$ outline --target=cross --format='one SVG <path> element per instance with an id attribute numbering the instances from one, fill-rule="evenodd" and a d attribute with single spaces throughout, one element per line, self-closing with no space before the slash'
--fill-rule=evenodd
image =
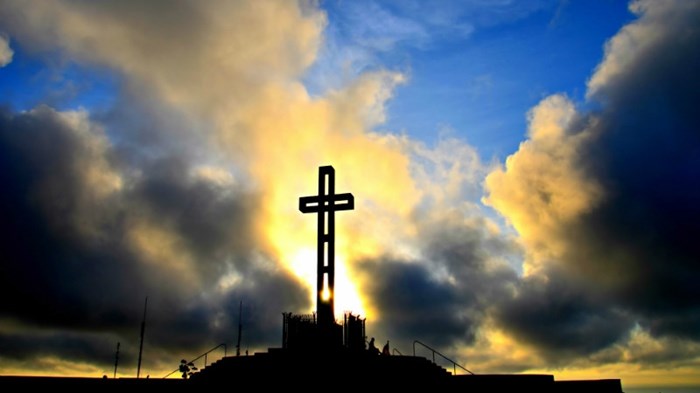
<path id="1" fill-rule="evenodd" d="M 299 210 L 303 213 L 318 213 L 317 246 L 317 313 L 319 322 L 324 324 L 334 322 L 334 271 L 335 227 L 335 211 L 354 210 L 354 197 L 351 193 L 335 194 L 335 172 L 333 166 L 320 166 L 319 171 L 319 178 L 318 182 L 319 188 L 318 195 L 301 197 L 299 201 Z"/>

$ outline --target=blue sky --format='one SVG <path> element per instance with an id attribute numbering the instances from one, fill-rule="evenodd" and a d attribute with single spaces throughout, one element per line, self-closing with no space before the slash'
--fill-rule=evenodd
<path id="1" fill-rule="evenodd" d="M 344 69 L 357 73 L 379 67 L 398 70 L 408 75 L 408 81 L 397 89 L 388 105 L 388 120 L 381 128 L 405 133 L 434 144 L 441 132 L 456 134 L 474 144 L 486 160 L 494 156 L 501 159 L 516 150 L 525 133 L 527 111 L 549 94 L 563 93 L 583 105 L 587 81 L 602 58 L 604 43 L 633 17 L 624 1 L 501 1 L 474 5 L 470 2 L 326 1 L 321 4 L 328 14 L 326 41 L 318 62 L 309 72 L 307 84 L 313 93 L 342 82 Z"/>
<path id="2" fill-rule="evenodd" d="M 134 326 L 138 327 L 143 297 L 148 295 L 154 334 L 147 338 L 144 367 L 154 374 L 171 369 L 183 357 L 231 340 L 240 301 L 245 305 L 246 345 L 252 351 L 278 345 L 280 311 L 307 313 L 314 309 L 316 220 L 298 212 L 298 197 L 315 192 L 318 166 L 334 165 L 338 190 L 355 195 L 355 211 L 339 214 L 337 222 L 335 310 L 353 310 L 368 318 L 368 333 L 406 353 L 417 338 L 481 373 L 552 373 L 558 378 L 622 378 L 624 388 L 700 385 L 700 265 L 696 237 L 700 230 L 700 120 L 696 106 L 700 99 L 700 3 L 686 0 L 584 1 L 511 0 L 435 1 L 79 1 L 34 2 L 7 0 L 0 3 L 0 241 L 0 298 L 24 300 L 0 303 L 0 373 L 102 376 L 113 366 L 102 354 L 121 341 L 125 376 L 135 371 Z"/>
<path id="3" fill-rule="evenodd" d="M 61 109 L 76 109 L 82 107 L 92 110 L 103 110 L 111 106 L 119 93 L 118 75 L 108 70 L 97 67 L 84 65 L 68 59 L 48 59 L 44 53 L 38 54 L 25 52 L 21 46 L 11 44 L 13 51 L 13 61 L 5 67 L 0 75 L 0 82 L 5 103 L 17 110 L 28 110 L 42 103 L 49 104 Z"/>

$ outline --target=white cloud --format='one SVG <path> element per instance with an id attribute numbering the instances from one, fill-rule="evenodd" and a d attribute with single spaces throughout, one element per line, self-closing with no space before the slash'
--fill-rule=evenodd
<path id="1" fill-rule="evenodd" d="M 529 139 L 521 144 L 519 150 L 506 160 L 505 169 L 499 168 L 493 171 L 486 177 L 485 184 L 488 195 L 483 201 L 501 212 L 515 228 L 538 260 L 561 257 L 564 246 L 558 238 L 562 225 L 576 219 L 580 215 L 590 210 L 602 196 L 601 187 L 593 180 L 589 179 L 579 166 L 580 148 L 593 136 L 590 129 L 578 131 L 572 126 L 578 116 L 573 105 L 565 96 L 555 95 L 543 100 L 529 112 Z"/>
<path id="2" fill-rule="evenodd" d="M 388 65 L 405 71 L 410 68 L 410 56 L 404 56 L 406 51 L 429 48 L 435 43 L 446 38 L 450 40 L 466 40 L 479 28 L 510 23 L 551 5 L 551 0 L 446 2 L 417 1 L 381 2 L 372 0 L 357 0 L 359 1 L 327 3 L 325 8 L 328 12 L 329 26 L 324 32 L 323 44 L 317 60 L 306 79 L 312 90 L 338 88 L 367 70 L 386 67 L 388 59 L 397 63 Z"/>
<path id="3" fill-rule="evenodd" d="M 1 34 L 0 37 L 0 67 L 3 67 L 7 65 L 12 61 L 14 53 L 9 44 L 9 39 Z"/>
<path id="4" fill-rule="evenodd" d="M 697 24 L 696 16 L 699 3 L 692 1 L 661 1 L 639 0 L 630 3 L 629 9 L 641 18 L 625 26 L 612 38 L 606 43 L 604 60 L 599 64 L 588 82 L 587 96 L 591 98 L 606 94 L 613 90 L 620 89 L 619 84 L 627 80 L 624 76 L 637 72 L 638 64 L 646 64 L 649 54 L 655 52 L 667 42 L 677 41 L 681 42 L 692 36 L 694 28 Z M 674 23 L 667 22 L 672 19 Z"/>

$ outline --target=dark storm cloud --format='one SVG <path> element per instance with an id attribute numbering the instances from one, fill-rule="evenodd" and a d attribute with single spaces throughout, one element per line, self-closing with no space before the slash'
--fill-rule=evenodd
<path id="1" fill-rule="evenodd" d="M 497 315 L 505 328 L 549 354 L 587 354 L 624 341 L 636 322 L 657 338 L 700 340 L 700 255 L 696 239 L 700 229 L 700 112 L 696 109 L 700 98 L 700 27 L 700 4 L 693 2 L 644 2 L 634 3 L 632 8 L 641 15 L 639 20 L 624 28 L 606 47 L 606 56 L 589 83 L 589 100 L 599 108 L 581 115 L 585 121 L 573 123 L 567 132 L 575 136 L 583 126 L 593 136 L 578 148 L 577 167 L 585 171 L 586 177 L 601 186 L 603 196 L 575 219 L 564 222 L 547 238 L 538 239 L 543 244 L 550 242 L 565 245 L 559 261 L 544 261 L 541 271 L 520 283 L 518 295 L 502 305 Z M 535 183 L 531 192 L 539 192 Z M 518 206 L 526 211 L 530 206 Z"/>
<path id="2" fill-rule="evenodd" d="M 116 342 L 113 337 L 87 334 L 83 332 L 77 333 L 60 333 L 56 332 L 44 333 L 33 331 L 22 331 L 0 335 L 0 351 L 3 357 L 21 361 L 31 361 L 46 355 L 57 355 L 66 360 L 89 362 L 94 361 L 99 354 L 103 354 L 105 363 L 109 361 Z M 125 347 L 122 351 L 129 353 Z"/>
<path id="3" fill-rule="evenodd" d="M 615 301 L 639 314 L 644 324 L 654 335 L 675 335 L 700 340 L 700 285 L 700 250 L 697 246 L 697 235 L 700 231 L 700 113 L 695 109 L 700 99 L 700 54 L 697 50 L 700 46 L 700 6 L 681 3 L 674 7 L 648 3 L 641 22 L 658 36 L 640 35 L 640 39 L 648 39 L 651 43 L 633 55 L 634 63 L 618 75 L 612 75 L 592 91 L 592 97 L 603 104 L 600 135 L 586 153 L 585 159 L 596 162 L 593 175 L 609 190 L 607 197 L 598 208 L 584 218 L 572 241 L 571 259 L 577 271 L 595 279 L 595 275 L 612 274 L 611 286 L 605 289 Z M 574 249 L 577 241 L 589 252 L 584 261 Z"/>
<path id="4" fill-rule="evenodd" d="M 603 298 L 597 297 L 587 288 L 578 288 L 569 278 L 550 273 L 546 284 L 537 277 L 529 277 L 520 282 L 518 296 L 500 304 L 495 314 L 502 324 L 515 333 L 516 338 L 524 342 L 536 345 L 549 360 L 555 362 L 568 356 L 577 357 L 583 354 L 588 355 L 614 344 L 626 336 L 633 324 L 630 317 Z"/>
<path id="5" fill-rule="evenodd" d="M 151 163 L 143 169 L 148 173 L 147 178 L 138 182 L 128 193 L 129 209 L 158 221 L 160 225 L 179 235 L 185 248 L 195 257 L 199 274 L 206 275 L 205 280 L 212 283 L 225 272 L 226 265 L 220 263 L 223 259 L 233 257 L 239 270 L 249 263 L 249 258 L 245 254 L 250 251 L 250 246 L 254 244 L 252 216 L 257 208 L 254 195 L 247 195 L 229 190 L 225 187 L 204 179 L 187 179 L 190 165 L 179 157 L 168 157 Z"/>
<path id="6" fill-rule="evenodd" d="M 279 312 L 308 307 L 308 297 L 297 281 L 278 270 L 254 235 L 255 228 L 251 220 L 257 208 L 257 195 L 241 191 L 231 184 L 220 184 L 195 173 L 196 169 L 185 157 L 161 152 L 156 159 L 138 161 L 135 167 L 122 155 L 128 147 L 113 149 L 99 129 L 83 115 L 56 112 L 48 106 L 17 114 L 4 109 L 0 116 L 0 215 L 0 299 L 0 317 L 14 325 L 31 327 L 35 333 L 6 330 L 1 331 L 2 356 L 17 357 L 23 352 L 99 363 L 103 361 L 95 347 L 116 341 L 133 342 L 140 322 L 144 296 L 149 295 L 149 342 L 155 350 L 195 351 L 214 342 L 231 342 L 237 322 L 238 301 L 244 301 L 247 311 L 247 345 L 276 344 Z M 149 256 L 142 248 L 153 247 L 156 253 L 172 246 L 168 242 L 143 245 L 132 240 L 145 226 L 166 234 L 187 257 L 184 268 Z M 223 288 L 219 281 L 230 275 L 238 278 Z M 148 243 L 150 233 L 143 234 Z M 192 275 L 182 277 L 183 270 Z"/>
<path id="7" fill-rule="evenodd" d="M 90 149 L 66 121 L 48 107 L 42 107 L 30 113 L 18 115 L 3 111 L 0 130 L 0 155 L 3 190 L 0 196 L 2 213 L 0 244 L 3 262 L 0 289 L 4 298 L 13 300 L 2 304 L 3 314 L 16 315 L 33 319 L 40 323 L 55 321 L 65 324 L 73 324 L 80 315 L 82 319 L 91 314 L 87 302 L 98 304 L 105 299 L 98 290 L 112 287 L 113 278 L 121 275 L 134 276 L 133 287 L 143 287 L 143 282 L 133 270 L 137 268 L 128 252 L 117 244 L 120 240 L 118 236 L 108 236 L 102 239 L 104 250 L 92 243 L 82 241 L 75 219 L 83 215 L 81 201 L 90 200 L 89 186 L 78 172 L 93 165 Z M 128 292 L 116 291 L 115 298 L 132 299 Z M 118 266 L 113 262 L 120 258 L 125 262 Z M 117 218 L 113 225 L 120 225 Z M 92 287 L 89 294 L 83 292 Z"/>
<path id="8" fill-rule="evenodd" d="M 394 339 L 421 339 L 433 345 L 445 345 L 456 339 L 470 342 L 473 338 L 473 329 L 475 322 L 466 316 L 458 315 L 464 305 L 459 300 L 457 290 L 431 278 L 429 269 L 421 265 L 389 260 L 381 260 L 372 265 L 374 267 L 372 275 L 377 278 L 371 296 L 376 300 L 382 316 L 390 325 L 388 332 Z"/>
<path id="9" fill-rule="evenodd" d="M 506 255 L 518 250 L 516 246 L 496 235 L 491 235 L 483 231 L 484 221 L 467 224 L 454 222 L 438 227 L 423 223 L 422 228 L 425 257 L 419 260 L 404 260 L 388 258 L 364 262 L 363 268 L 370 279 L 369 294 L 379 309 L 382 320 L 379 329 L 406 348 L 412 340 L 418 339 L 430 345 L 446 349 L 459 343 L 470 344 L 474 342 L 477 330 L 481 327 L 492 305 L 509 296 L 517 277 L 515 270 L 502 261 L 495 259 L 500 255 Z"/>
<path id="10" fill-rule="evenodd" d="M 675 7 L 647 3 L 642 21 L 658 36 L 645 36 L 651 43 L 634 55 L 634 64 L 618 75 L 610 76 L 604 84 L 593 90 L 592 97 L 603 104 L 601 137 L 589 148 L 587 159 L 597 161 L 595 174 L 610 192 L 604 203 L 583 221 L 580 229 L 584 245 L 593 251 L 590 260 L 586 262 L 594 272 L 610 272 L 609 265 L 616 265 L 618 287 L 609 289 L 619 301 L 639 314 L 654 335 L 675 335 L 700 340 L 700 285 L 700 250 L 697 246 L 697 235 L 700 231 L 700 113 L 696 110 L 700 98 L 700 54 L 697 49 L 700 45 L 700 5 L 681 2 Z"/>

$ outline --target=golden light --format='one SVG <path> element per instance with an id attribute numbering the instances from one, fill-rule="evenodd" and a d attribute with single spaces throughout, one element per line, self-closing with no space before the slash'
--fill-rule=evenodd
<path id="1" fill-rule="evenodd" d="M 343 255 L 337 255 L 336 260 L 335 303 L 336 318 L 342 318 L 344 311 L 352 311 L 354 314 L 367 315 L 360 295 L 355 283 L 351 278 L 346 265 L 346 260 Z"/>
<path id="2" fill-rule="evenodd" d="M 340 319 L 345 311 L 351 311 L 355 314 L 365 315 L 365 308 L 358 291 L 351 278 L 345 263 L 345 259 L 342 255 L 338 255 L 335 260 L 336 272 L 335 291 L 334 291 L 336 318 Z M 307 247 L 299 247 L 294 251 L 290 252 L 291 258 L 288 259 L 288 268 L 296 276 L 308 287 L 312 305 L 315 310 L 316 270 L 316 265 L 317 257 L 315 248 Z M 326 288 L 321 294 L 324 301 L 329 300 L 331 295 L 330 291 Z"/>
<path id="3" fill-rule="evenodd" d="M 321 299 L 324 301 L 328 301 L 331 297 L 331 291 L 326 287 L 325 287 L 322 292 L 321 295 Z"/>
<path id="4" fill-rule="evenodd" d="M 310 290 L 315 290 L 316 276 L 316 250 L 309 247 L 300 247 L 295 251 L 291 251 L 288 266 L 291 272 L 293 272 L 301 281 L 307 285 Z"/>

